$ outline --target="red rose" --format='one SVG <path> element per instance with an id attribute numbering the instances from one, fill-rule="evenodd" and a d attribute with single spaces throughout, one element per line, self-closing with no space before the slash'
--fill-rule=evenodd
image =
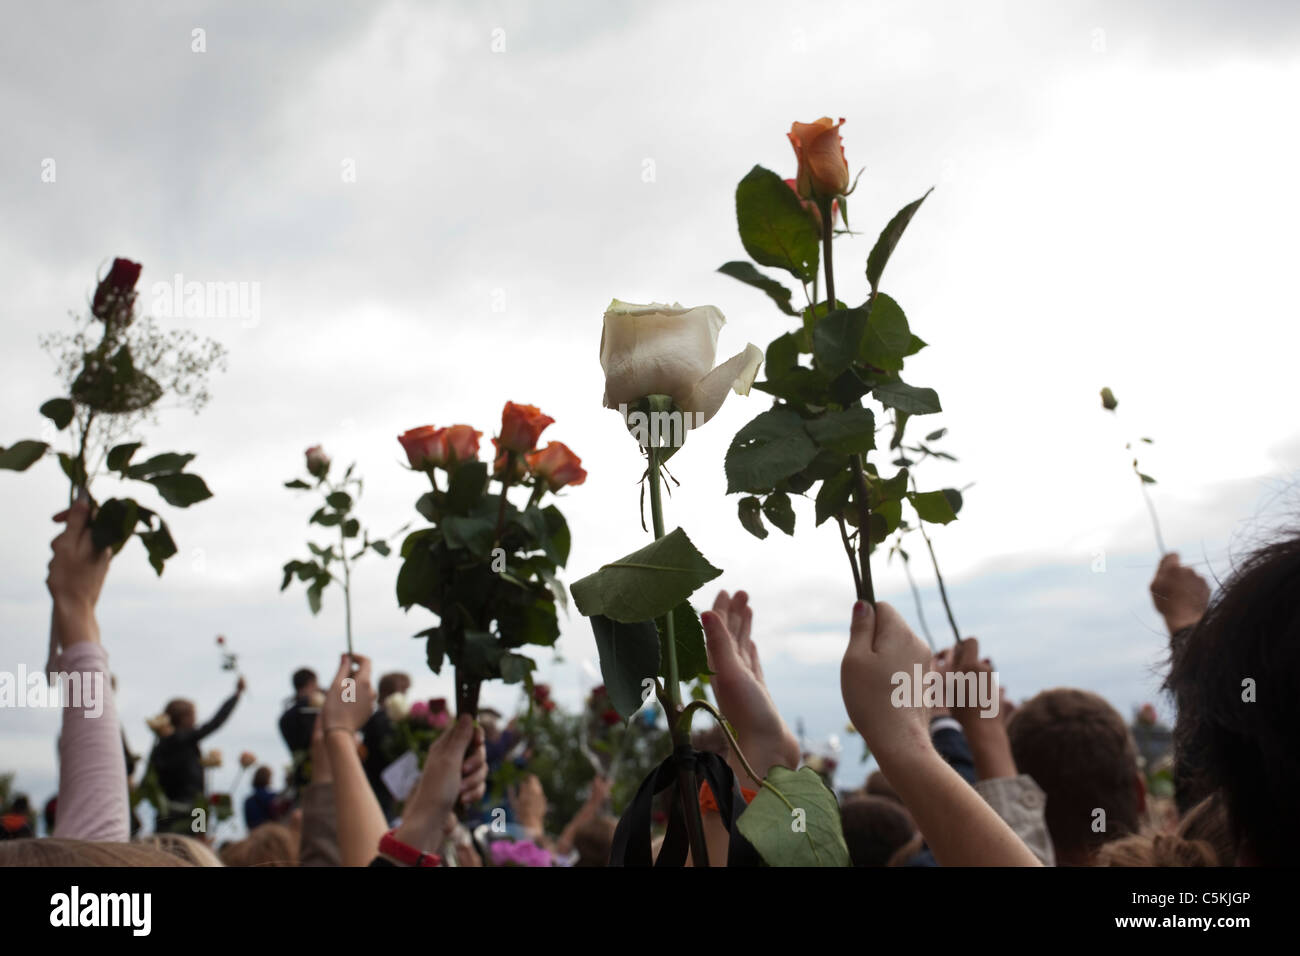
<path id="1" fill-rule="evenodd" d="M 839 130 L 845 119 L 835 123 L 827 116 L 809 124 L 795 122 L 787 135 L 794 149 L 798 163 L 797 178 L 797 193 L 804 199 L 828 198 L 845 194 L 850 184 L 850 175 Z"/>
<path id="2" fill-rule="evenodd" d="M 528 468 L 537 478 L 546 482 L 548 489 L 554 492 L 568 485 L 579 485 L 586 481 L 587 473 L 581 466 L 581 459 L 561 442 L 551 442 L 543 450 L 530 453 L 525 456 Z"/>
<path id="3" fill-rule="evenodd" d="M 541 432 L 555 420 L 541 412 L 537 407 L 530 405 L 520 405 L 507 401 L 503 411 L 499 448 L 508 451 L 523 453 L 534 449 Z"/>
<path id="4" fill-rule="evenodd" d="M 427 701 L 429 709 L 432 714 L 447 713 L 447 700 L 444 698 L 434 698 Z"/>
<path id="5" fill-rule="evenodd" d="M 135 299 L 134 289 L 138 281 L 142 266 L 125 258 L 115 258 L 107 276 L 99 282 L 92 303 L 92 313 L 98 318 L 107 322 L 119 316 L 123 310 L 129 310 Z"/>
<path id="6" fill-rule="evenodd" d="M 616 710 L 610 708 L 601 713 L 601 718 L 606 726 L 612 726 L 621 722 L 623 720 Z"/>
<path id="7" fill-rule="evenodd" d="M 541 701 L 540 705 L 544 712 L 548 713 L 554 710 L 556 705 L 553 700 Z"/>
<path id="8" fill-rule="evenodd" d="M 446 434 L 445 438 L 450 459 L 454 463 L 464 462 L 477 459 L 479 444 L 482 433 L 467 425 L 454 425 L 445 429 Z"/>
<path id="9" fill-rule="evenodd" d="M 405 432 L 397 438 L 405 450 L 412 469 L 425 471 L 431 468 L 446 465 L 448 452 L 446 437 L 446 429 L 436 429 L 432 426 L 422 426 Z"/>
<path id="10" fill-rule="evenodd" d="M 225 641 L 225 637 L 220 635 L 216 637 L 216 643 L 219 645 L 224 645 Z"/>
<path id="11" fill-rule="evenodd" d="M 549 699 L 550 695 L 550 688 L 548 684 L 535 684 L 533 693 L 534 699 L 540 703 Z"/>
<path id="12" fill-rule="evenodd" d="M 325 455 L 321 446 L 317 445 L 307 449 L 305 453 L 307 471 L 314 477 L 319 479 L 324 477 L 329 469 L 331 461 L 329 457 Z"/>

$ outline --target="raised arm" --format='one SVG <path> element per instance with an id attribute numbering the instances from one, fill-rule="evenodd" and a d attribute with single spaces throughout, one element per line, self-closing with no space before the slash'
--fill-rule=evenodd
<path id="1" fill-rule="evenodd" d="M 126 767 L 106 653 L 101 644 L 95 609 L 111 559 L 111 551 L 97 552 L 90 537 L 88 501 L 81 497 L 72 507 L 54 517 L 67 525 L 52 543 L 53 553 L 47 583 L 53 600 L 52 629 L 61 645 L 56 664 L 63 683 L 62 729 L 59 742 L 60 766 L 56 837 L 107 842 L 124 842 L 130 838 Z"/>
<path id="2" fill-rule="evenodd" d="M 245 678 L 239 677 L 235 693 L 225 701 L 215 714 L 206 722 L 195 729 L 193 733 L 196 741 L 200 741 L 220 728 L 231 715 L 241 696 L 246 687 Z"/>
<path id="3" fill-rule="evenodd" d="M 910 681 L 917 665 L 924 669 L 932 659 L 929 651 L 889 604 L 858 601 L 854 607 L 849 640 L 841 668 L 842 691 L 847 712 L 918 825 L 939 864 L 947 866 L 1039 866 L 1038 859 L 999 816 L 936 751 L 929 736 L 927 709 L 911 705 L 911 699 L 895 705 L 896 674 Z"/>

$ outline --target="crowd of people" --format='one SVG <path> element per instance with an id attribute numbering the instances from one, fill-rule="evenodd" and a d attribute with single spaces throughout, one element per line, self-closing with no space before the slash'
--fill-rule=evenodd
<path id="1" fill-rule="evenodd" d="M 1081 688 L 1057 688 L 991 709 L 973 695 L 917 706 L 896 696 L 897 674 L 959 675 L 972 686 L 995 670 L 975 637 L 934 654 L 888 603 L 857 602 L 852 609 L 840 677 L 844 708 L 879 767 L 860 789 L 838 794 L 844 839 L 854 866 L 1235 866 L 1288 864 L 1300 846 L 1300 825 L 1290 800 L 1300 787 L 1300 693 L 1300 538 L 1283 538 L 1242 560 L 1213 596 L 1205 579 L 1170 553 L 1161 558 L 1150 592 L 1170 635 L 1165 687 L 1176 709 L 1168 796 L 1149 793 L 1150 765 L 1125 719 L 1101 697 Z M 202 743 L 219 731 L 239 703 L 244 684 L 202 723 L 191 700 L 171 700 L 156 722 L 145 774 L 159 792 L 154 832 L 144 834 L 134 813 L 128 764 L 136 758 L 125 745 L 111 691 L 97 714 L 71 700 L 62 707 L 58 796 L 45 810 L 50 836 L 37 838 L 28 798 L 16 795 L 0 817 L 0 863 L 11 865 L 391 866 L 608 865 L 616 837 L 610 779 L 596 770 L 572 819 L 552 820 L 543 783 L 527 771 L 527 743 L 516 724 L 491 711 L 442 719 L 437 735 L 415 754 L 401 787 L 391 772 L 405 745 L 397 734 L 411 678 L 401 673 L 376 674 L 369 658 L 344 655 L 326 687 L 305 667 L 292 675 L 293 696 L 278 723 L 293 762 L 278 790 L 269 766 L 256 767 L 242 810 L 248 835 L 222 841 L 209 820 Z M 722 592 L 702 617 L 715 697 L 744 755 L 717 733 L 697 733 L 695 749 L 715 751 L 733 769 L 743 799 L 753 799 L 749 775 L 811 762 L 767 689 L 746 594 Z M 48 577 L 58 672 L 111 676 L 95 613 L 112 557 L 92 544 L 84 499 L 54 517 L 66 526 L 54 541 Z M 710 862 L 726 862 L 732 834 L 706 786 L 699 801 Z"/>

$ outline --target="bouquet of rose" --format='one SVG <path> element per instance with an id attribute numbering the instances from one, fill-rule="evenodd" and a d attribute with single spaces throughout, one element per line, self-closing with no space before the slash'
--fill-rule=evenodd
<path id="1" fill-rule="evenodd" d="M 411 702 L 405 693 L 394 693 L 384 701 L 384 709 L 392 724 L 393 732 L 386 742 L 386 752 L 382 755 L 389 764 L 409 751 L 416 755 L 419 766 L 423 767 L 429 748 L 452 722 L 445 697 Z"/>
<path id="2" fill-rule="evenodd" d="M 407 535 L 401 547 L 402 564 L 396 586 L 398 603 L 405 611 L 417 604 L 438 615 L 439 623 L 415 635 L 426 639 L 427 664 L 437 674 L 448 660 L 455 669 L 457 714 L 477 714 L 480 683 L 491 678 L 531 686 L 535 663 L 519 650 L 529 645 L 552 646 L 559 634 L 556 604 L 565 594 L 556 576 L 568 559 L 571 538 L 566 520 L 555 504 L 544 504 L 546 496 L 586 481 L 579 457 L 559 441 L 537 449 L 538 437 L 554 420 L 535 407 L 506 402 L 492 466 L 478 459 L 480 432 L 467 425 L 413 428 L 399 437 L 412 471 L 424 473 L 432 488 L 416 501 L 416 509 L 430 524 Z M 513 488 L 525 492 L 521 507 L 508 497 Z"/>

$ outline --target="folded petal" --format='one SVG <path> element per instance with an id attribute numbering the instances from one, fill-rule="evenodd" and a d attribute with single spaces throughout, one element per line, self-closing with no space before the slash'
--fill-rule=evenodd
<path id="1" fill-rule="evenodd" d="M 691 428 L 707 423 L 716 413 L 723 403 L 730 389 L 741 395 L 748 394 L 763 360 L 763 352 L 752 344 L 748 344 L 745 350 L 718 366 L 696 384 L 687 398 L 677 402 L 687 414 L 686 418 L 687 426 Z"/>

